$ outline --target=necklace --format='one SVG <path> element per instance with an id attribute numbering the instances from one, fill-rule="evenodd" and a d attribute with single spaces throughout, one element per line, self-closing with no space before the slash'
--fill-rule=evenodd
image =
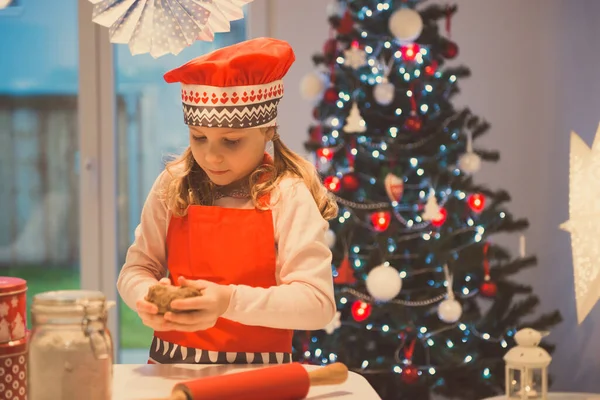
<path id="1" fill-rule="evenodd" d="M 251 194 L 249 184 L 249 182 L 243 180 L 240 180 L 224 186 L 211 185 L 212 193 L 212 201 L 227 197 L 239 199 L 244 199 L 251 198 Z M 187 190 L 191 193 L 194 192 L 199 191 L 199 188 L 190 188 Z"/>
<path id="2" fill-rule="evenodd" d="M 250 198 L 250 192 L 248 188 L 238 188 L 229 190 L 216 188 L 214 194 L 214 200 L 217 200 L 221 198 L 228 197 L 235 198 L 239 199 Z"/>
<path id="3" fill-rule="evenodd" d="M 250 189 L 247 180 L 237 180 L 239 181 L 223 186 L 214 186 L 213 200 L 217 200 L 224 197 L 229 197 L 239 199 L 251 198 Z"/>

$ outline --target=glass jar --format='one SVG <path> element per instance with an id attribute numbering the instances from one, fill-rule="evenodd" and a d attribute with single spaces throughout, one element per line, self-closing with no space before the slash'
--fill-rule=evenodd
<path id="1" fill-rule="evenodd" d="M 103 293 L 94 291 L 71 290 L 48 292 L 36 295 L 33 300 L 31 311 L 32 317 L 32 331 L 29 347 L 29 400 L 70 400 L 75 399 L 98 400 L 110 400 L 112 395 L 113 346 L 111 336 L 107 326 L 108 309 L 113 306 L 115 302 L 107 302 Z"/>

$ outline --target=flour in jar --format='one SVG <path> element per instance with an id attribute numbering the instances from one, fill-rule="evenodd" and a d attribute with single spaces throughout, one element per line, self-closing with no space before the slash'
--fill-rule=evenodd
<path id="1" fill-rule="evenodd" d="M 58 332 L 48 332 L 38 337 L 31 345 L 29 351 L 29 368 L 30 372 L 29 391 L 29 400 L 59 400 L 63 399 L 110 400 L 112 383 L 112 355 L 110 354 L 103 359 L 97 359 L 90 343 L 90 338 L 85 336 L 81 330 L 66 331 L 62 330 Z"/>

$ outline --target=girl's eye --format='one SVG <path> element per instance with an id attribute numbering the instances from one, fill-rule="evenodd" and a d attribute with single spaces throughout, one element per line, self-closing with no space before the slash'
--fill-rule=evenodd
<path id="1" fill-rule="evenodd" d="M 206 140 L 206 137 L 197 136 L 193 136 L 193 139 L 196 141 L 202 141 Z"/>
<path id="2" fill-rule="evenodd" d="M 225 143 L 229 146 L 233 146 L 237 145 L 241 141 L 240 139 L 234 140 L 224 139 Z"/>

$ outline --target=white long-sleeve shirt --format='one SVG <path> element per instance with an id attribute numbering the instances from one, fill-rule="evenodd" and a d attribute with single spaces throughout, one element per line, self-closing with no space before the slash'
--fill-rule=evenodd
<path id="1" fill-rule="evenodd" d="M 331 321 L 336 312 L 331 265 L 331 252 L 324 239 L 328 224 L 322 217 L 309 190 L 301 180 L 293 178 L 284 178 L 271 196 L 272 202 L 271 206 L 277 251 L 276 272 L 277 287 L 261 288 L 232 284 L 233 291 L 229 307 L 221 317 L 243 324 L 283 329 L 306 330 L 321 329 Z M 157 193 L 169 178 L 164 171 L 155 182 L 142 209 L 141 220 L 135 231 L 135 240 L 128 250 L 125 263 L 119 275 L 117 286 L 121 297 L 130 308 L 136 311 L 136 302 L 145 296 L 149 287 L 167 275 L 167 256 L 166 239 L 171 213 Z M 224 198 L 218 200 L 214 205 L 231 207 L 233 202 L 239 208 L 253 208 L 252 202 Z"/>

